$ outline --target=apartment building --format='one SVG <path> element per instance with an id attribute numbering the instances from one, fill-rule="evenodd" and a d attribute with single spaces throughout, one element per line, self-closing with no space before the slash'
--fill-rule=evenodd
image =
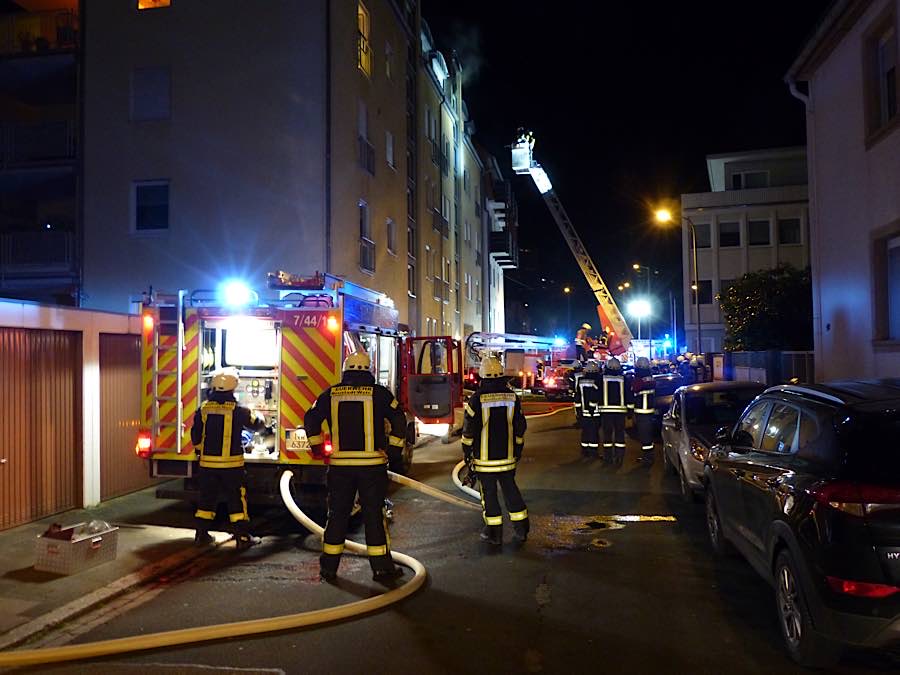
<path id="1" fill-rule="evenodd" d="M 485 168 L 484 177 L 485 204 L 484 213 L 485 228 L 488 232 L 488 247 L 489 253 L 488 264 L 483 271 L 486 277 L 485 285 L 489 287 L 486 331 L 496 333 L 506 332 L 505 292 L 504 275 L 505 269 L 517 269 L 519 256 L 518 237 L 518 209 L 511 181 L 504 176 L 496 157 L 482 150 L 482 157 Z"/>
<path id="2" fill-rule="evenodd" d="M 685 330 L 688 350 L 707 352 L 722 351 L 725 333 L 723 318 L 716 297 L 746 273 L 787 264 L 802 269 L 809 265 L 809 226 L 805 147 L 796 147 L 707 156 L 707 167 L 710 184 L 710 192 L 681 195 L 682 221 L 693 223 L 696 234 L 696 250 L 698 289 L 692 289 L 694 274 L 694 253 L 690 228 L 684 228 L 682 245 Z M 698 347 L 698 320 L 700 328 L 700 343 Z"/>
<path id="3" fill-rule="evenodd" d="M 77 132 L 78 102 L 79 22 L 77 0 L 11 0 L 0 4 L 0 296 L 69 305 L 78 303 L 80 248 L 77 201 L 79 178 L 78 136 Z"/>
<path id="4" fill-rule="evenodd" d="M 473 146 L 462 96 L 462 64 L 439 53 L 413 0 L 282 0 L 262 4 L 243 0 L 195 3 L 150 0 L 116 3 L 85 0 L 87 21 L 85 76 L 85 228 L 84 303 L 93 307 L 123 310 L 146 288 L 215 288 L 226 278 L 240 278 L 258 286 L 269 270 L 284 269 L 299 273 L 327 271 L 387 294 L 400 312 L 400 321 L 417 334 L 462 334 L 481 329 L 484 291 L 480 262 L 486 238 L 478 218 L 482 166 Z"/>
<path id="5" fill-rule="evenodd" d="M 900 109 L 897 92 L 900 88 L 900 2 L 896 0 L 835 0 L 785 77 L 793 94 L 805 104 L 809 165 L 813 307 L 816 379 L 823 380 L 844 378 L 893 377 L 900 375 L 900 193 Z"/>

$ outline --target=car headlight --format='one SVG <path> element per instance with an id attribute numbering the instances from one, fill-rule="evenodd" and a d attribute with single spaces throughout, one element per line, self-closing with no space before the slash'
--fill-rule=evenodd
<path id="1" fill-rule="evenodd" d="M 694 439 L 690 439 L 690 453 L 696 460 L 704 464 L 709 454 L 708 448 Z"/>

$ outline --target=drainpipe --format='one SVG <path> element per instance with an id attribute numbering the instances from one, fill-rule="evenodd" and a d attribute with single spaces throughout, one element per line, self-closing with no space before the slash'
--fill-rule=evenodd
<path id="1" fill-rule="evenodd" d="M 818 222 L 817 182 L 816 178 L 814 106 L 810 96 L 799 89 L 795 78 L 789 74 L 785 79 L 791 94 L 804 104 L 806 113 L 808 181 L 808 192 L 809 206 L 807 214 L 807 222 L 809 237 L 810 262 L 813 296 L 813 315 L 815 380 L 820 381 L 825 378 L 824 365 L 825 348 L 823 343 L 821 289 L 820 280 L 821 260 L 819 240 L 811 223 Z"/>

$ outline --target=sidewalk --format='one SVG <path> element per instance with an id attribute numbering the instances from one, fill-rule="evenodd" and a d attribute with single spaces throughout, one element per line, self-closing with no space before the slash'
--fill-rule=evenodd
<path id="1" fill-rule="evenodd" d="M 204 550 L 193 547 L 193 521 L 191 508 L 182 502 L 156 499 L 154 487 L 110 500 L 95 508 L 72 510 L 0 533 L 0 649 L 11 647 L 33 634 L 82 612 L 201 554 Z M 53 521 L 66 525 L 101 519 L 118 528 L 117 559 L 76 574 L 64 576 L 34 570 L 35 540 Z M 223 540 L 227 535 L 216 533 L 218 539 Z"/>

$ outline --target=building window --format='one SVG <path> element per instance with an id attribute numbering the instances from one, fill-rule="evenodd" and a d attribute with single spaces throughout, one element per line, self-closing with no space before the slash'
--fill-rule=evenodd
<path id="1" fill-rule="evenodd" d="M 391 168 L 395 168 L 394 155 L 394 140 L 393 136 L 391 132 L 385 131 L 386 157 L 386 162 Z"/>
<path id="2" fill-rule="evenodd" d="M 375 272 L 375 243 L 372 238 L 371 225 L 367 202 L 360 200 L 359 205 L 360 256 L 359 265 L 364 271 L 371 272 Z"/>
<path id="3" fill-rule="evenodd" d="M 374 147 L 369 140 L 368 113 L 367 104 L 363 101 L 359 99 L 358 106 L 358 157 L 361 167 L 365 169 L 370 175 L 375 175 L 375 154 Z"/>
<path id="4" fill-rule="evenodd" d="M 712 304 L 713 297 L 712 292 L 712 280 L 699 280 L 699 301 L 701 305 L 708 305 Z M 697 292 L 693 290 L 691 294 L 692 298 L 692 304 L 697 305 Z"/>
<path id="5" fill-rule="evenodd" d="M 471 224 L 467 219 L 464 223 L 464 239 L 467 245 L 471 246 L 472 236 L 472 229 Z"/>
<path id="6" fill-rule="evenodd" d="M 393 80 L 393 58 L 394 58 L 392 46 L 389 42 L 385 42 L 385 73 L 388 80 Z"/>
<path id="7" fill-rule="evenodd" d="M 162 8 L 171 6 L 171 0 L 138 0 L 137 5 L 137 10 L 144 10 Z"/>
<path id="8" fill-rule="evenodd" d="M 476 310 L 476 314 L 480 315 L 482 311 L 482 301 L 480 287 L 480 280 L 476 279 L 475 282 L 475 296 Z"/>
<path id="9" fill-rule="evenodd" d="M 167 230 L 169 226 L 169 181 L 144 181 L 133 183 L 133 201 L 134 205 L 133 222 L 135 232 L 146 232 Z"/>
<path id="10" fill-rule="evenodd" d="M 736 279 L 721 279 L 719 283 L 720 289 L 719 295 L 724 296 L 732 286 L 736 283 Z"/>
<path id="11" fill-rule="evenodd" d="M 738 222 L 719 222 L 719 248 L 732 247 L 738 247 L 741 245 L 740 226 Z"/>
<path id="12" fill-rule="evenodd" d="M 369 12 L 363 3 L 359 1 L 358 6 L 358 34 L 357 38 L 358 48 L 358 68 L 367 76 L 371 76 L 372 60 L 370 37 L 370 31 L 371 29 Z"/>
<path id="13" fill-rule="evenodd" d="M 449 197 L 445 196 L 443 197 L 441 214 L 444 219 L 449 221 L 451 208 L 451 203 Z"/>
<path id="14" fill-rule="evenodd" d="M 801 230 L 799 218 L 792 218 L 788 219 L 778 219 L 778 240 L 779 244 L 801 244 Z"/>
<path id="15" fill-rule="evenodd" d="M 428 280 L 433 279 L 433 259 L 431 253 L 431 249 L 429 245 L 425 245 L 425 275 Z"/>
<path id="16" fill-rule="evenodd" d="M 887 241 L 887 275 L 888 327 L 886 338 L 892 340 L 900 340 L 900 237 L 895 237 Z"/>
<path id="17" fill-rule="evenodd" d="M 696 233 L 696 246 L 698 249 L 711 247 L 711 225 L 708 223 L 697 223 L 694 228 Z"/>
<path id="18" fill-rule="evenodd" d="M 897 31 L 895 25 L 895 16 L 891 15 L 884 20 L 872 33 L 867 43 L 867 59 L 868 100 L 869 134 L 873 133 L 884 127 L 896 117 L 898 112 L 897 95 L 898 73 L 897 69 L 898 53 Z"/>
<path id="19" fill-rule="evenodd" d="M 165 120 L 170 118 L 171 112 L 171 76 L 169 67 L 134 68 L 131 77 L 131 120 L 136 121 Z"/>
<path id="20" fill-rule="evenodd" d="M 767 220 L 750 220 L 748 223 L 748 242 L 750 246 L 760 246 L 771 244 L 770 233 L 770 222 Z"/>
<path id="21" fill-rule="evenodd" d="M 397 251 L 396 232 L 396 225 L 393 219 L 389 218 L 386 221 L 386 227 L 387 249 L 389 253 L 396 255 Z"/>
<path id="22" fill-rule="evenodd" d="M 765 188 L 769 186 L 769 171 L 749 171 L 747 172 L 739 172 L 732 174 L 732 189 L 736 190 Z"/>
<path id="23" fill-rule="evenodd" d="M 417 293 L 416 270 L 415 262 L 412 258 L 408 258 L 407 271 L 408 295 L 412 297 L 416 297 Z"/>

